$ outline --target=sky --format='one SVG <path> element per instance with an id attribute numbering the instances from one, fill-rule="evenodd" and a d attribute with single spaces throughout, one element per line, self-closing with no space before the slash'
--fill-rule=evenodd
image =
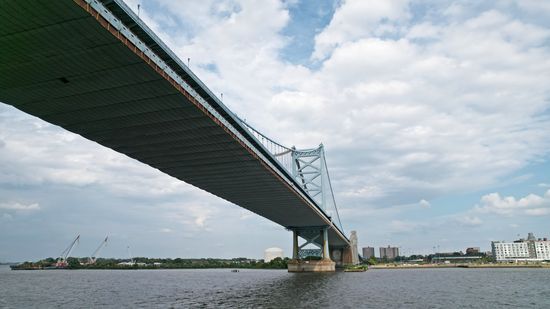
<path id="1" fill-rule="evenodd" d="M 390 1 L 222 0 L 182 1 L 160 0 L 142 1 L 130 0 L 127 5 L 136 10 L 140 2 L 140 16 L 182 60 L 190 59 L 190 67 L 214 93 L 223 94 L 224 104 L 256 128 L 284 145 L 309 148 L 323 143 L 340 216 L 346 233 L 356 229 L 360 246 L 398 246 L 404 255 L 463 250 L 473 246 L 489 251 L 491 240 L 513 240 L 530 232 L 542 238 L 550 235 L 550 2 L 533 0 L 469 1 Z M 111 240 L 101 255 L 113 257 L 141 256 L 158 257 L 240 257 L 261 258 L 266 247 L 279 247 L 291 255 L 291 233 L 268 220 L 98 144 L 0 103 L 0 261 L 34 260 L 59 255 L 78 233 L 82 239 L 72 255 L 89 256 L 107 234 Z"/>

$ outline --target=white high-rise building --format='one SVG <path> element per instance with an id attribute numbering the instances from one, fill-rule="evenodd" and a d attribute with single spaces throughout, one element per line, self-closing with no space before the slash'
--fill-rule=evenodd
<path id="1" fill-rule="evenodd" d="M 535 251 L 537 258 L 544 260 L 550 260 L 550 241 L 546 240 L 547 241 L 543 240 L 544 241 L 535 241 Z"/>
<path id="2" fill-rule="evenodd" d="M 497 262 L 518 261 L 537 261 L 550 260 L 550 242 L 546 238 L 537 240 L 531 232 L 527 240 L 521 239 L 513 242 L 495 241 L 492 242 L 492 252 Z"/>
<path id="3" fill-rule="evenodd" d="M 522 260 L 530 258 L 529 254 L 528 243 L 526 242 L 507 242 L 493 241 L 492 246 L 493 255 L 497 261 L 514 260 L 520 259 Z"/>

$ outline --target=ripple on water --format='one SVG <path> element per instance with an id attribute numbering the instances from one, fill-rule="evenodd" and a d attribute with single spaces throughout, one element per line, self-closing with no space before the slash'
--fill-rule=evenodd
<path id="1" fill-rule="evenodd" d="M 65 271 L 61 270 L 39 271 L 11 271 L 3 267 L 0 271 L 0 308 L 42 308 L 46 307 L 79 308 L 101 307 L 108 308 L 130 307 L 137 308 L 182 308 L 193 307 L 216 308 L 234 307 L 257 308 L 315 308 L 319 307 L 348 308 L 493 308 L 498 307 L 521 308 L 550 308 L 550 269 L 451 269 L 371 270 L 361 273 L 297 274 L 276 270 L 245 270 L 235 273 L 225 269 L 217 270 L 137 270 L 121 271 L 97 270 Z"/>

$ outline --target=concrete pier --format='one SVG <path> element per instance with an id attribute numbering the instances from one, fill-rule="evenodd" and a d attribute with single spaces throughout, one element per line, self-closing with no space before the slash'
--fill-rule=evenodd
<path id="1" fill-rule="evenodd" d="M 314 260 L 310 261 L 304 260 L 292 260 L 288 262 L 288 272 L 334 272 L 336 263 L 329 259 L 324 259 L 320 260 Z"/>
<path id="2" fill-rule="evenodd" d="M 356 232 L 352 230 L 350 239 L 351 241 L 350 246 L 346 247 L 330 247 L 327 235 L 327 228 L 322 229 L 314 229 L 315 233 L 310 234 L 310 238 L 303 234 L 301 236 L 309 239 L 304 245 L 299 246 L 298 240 L 299 232 L 295 230 L 293 232 L 293 256 L 292 260 L 288 262 L 288 272 L 334 272 L 338 266 L 338 268 L 342 268 L 348 265 L 355 265 L 359 264 Z M 316 233 L 321 239 L 319 246 L 322 258 L 318 260 L 301 259 L 300 253 L 301 247 L 317 239 Z"/>

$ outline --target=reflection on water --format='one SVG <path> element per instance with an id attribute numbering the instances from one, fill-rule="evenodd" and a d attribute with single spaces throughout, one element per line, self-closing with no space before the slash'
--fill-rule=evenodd
<path id="1" fill-rule="evenodd" d="M 370 270 L 364 273 L 317 273 L 299 274 L 276 270 L 243 270 L 234 273 L 227 269 L 215 270 L 89 270 L 12 271 L 4 267 L 0 269 L 0 308 L 33 307 L 37 308 L 52 307 L 82 308 L 99 307 L 124 307 L 186 307 L 307 308 L 329 307 L 336 308 L 447 308 L 451 307 L 490 308 L 507 306 L 511 308 L 550 308 L 550 269 L 443 269 L 403 270 Z"/>

